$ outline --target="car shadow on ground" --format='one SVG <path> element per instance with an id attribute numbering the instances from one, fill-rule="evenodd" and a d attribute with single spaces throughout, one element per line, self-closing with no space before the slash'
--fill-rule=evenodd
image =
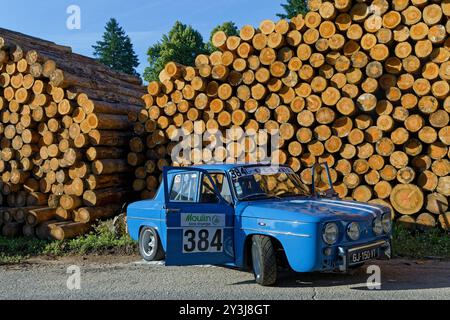
<path id="1" fill-rule="evenodd" d="M 398 263 L 380 265 L 381 277 L 381 286 L 377 291 L 388 291 L 409 290 L 450 288 L 450 265 L 448 262 L 442 265 L 435 263 L 398 262 Z M 367 285 L 369 278 L 374 272 L 367 273 L 368 264 L 357 269 L 349 271 L 348 273 L 321 273 L 317 272 L 311 273 L 299 273 L 289 270 L 283 270 L 278 272 L 278 281 L 275 287 L 280 288 L 321 288 L 347 286 L 352 290 L 373 291 Z M 231 285 L 243 285 L 256 284 L 253 280 L 238 282 Z M 369 284 L 373 284 L 372 280 Z"/>

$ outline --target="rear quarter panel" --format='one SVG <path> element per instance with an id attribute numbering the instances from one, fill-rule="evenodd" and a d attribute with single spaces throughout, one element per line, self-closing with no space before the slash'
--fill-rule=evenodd
<path id="1" fill-rule="evenodd" d="M 157 200 L 145 200 L 130 204 L 127 209 L 127 221 L 128 231 L 132 239 L 137 241 L 139 238 L 139 233 L 142 227 L 151 227 L 157 230 L 161 240 L 164 248 L 166 243 L 164 214 L 163 210 L 164 202 Z"/>

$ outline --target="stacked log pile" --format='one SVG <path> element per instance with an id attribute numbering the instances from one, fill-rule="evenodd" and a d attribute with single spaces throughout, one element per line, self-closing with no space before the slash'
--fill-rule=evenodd
<path id="1" fill-rule="evenodd" d="M 1 179 L 0 184 L 2 208 L 0 212 L 1 233 L 6 236 L 24 235 L 58 239 L 72 238 L 89 230 L 91 223 L 97 219 L 109 217 L 118 213 L 125 194 L 130 188 L 125 175 L 132 170 L 127 164 L 128 143 L 132 133 L 128 115 L 138 112 L 142 104 L 141 97 L 145 91 L 140 79 L 113 71 L 92 59 L 72 53 L 72 49 L 0 28 L 0 124 L 1 140 L 0 169 Z"/>
<path id="2" fill-rule="evenodd" d="M 258 144 L 269 140 L 255 133 L 255 139 L 243 137 L 242 131 L 266 129 L 281 135 L 280 150 L 270 156 L 291 166 L 306 184 L 312 184 L 310 168 L 316 162 L 328 162 L 334 186 L 341 198 L 390 205 L 399 220 L 407 223 L 450 228 L 448 205 L 450 194 L 450 104 L 449 91 L 450 69 L 450 1 L 416 0 L 333 0 L 310 0 L 310 12 L 287 21 L 263 21 L 257 29 L 246 24 L 240 31 L 240 35 L 227 37 L 224 32 L 217 32 L 212 40 L 218 50 L 210 55 L 198 55 L 194 68 L 168 63 L 158 81 L 148 84 L 148 94 L 144 96 L 145 106 L 137 117 L 134 130 L 137 135 L 131 142 L 128 163 L 135 167 L 134 191 L 140 191 L 143 199 L 151 197 L 159 182 L 161 166 L 170 163 L 180 165 L 203 162 L 234 161 L 238 155 L 251 162 L 258 162 L 250 153 L 256 149 L 258 155 L 266 156 Z M 184 136 L 234 128 L 236 132 L 225 148 L 208 148 L 216 142 L 190 141 L 194 151 L 173 160 L 170 155 L 176 143 L 172 140 L 180 128 Z M 325 179 L 320 174 L 319 188 L 325 188 Z"/>

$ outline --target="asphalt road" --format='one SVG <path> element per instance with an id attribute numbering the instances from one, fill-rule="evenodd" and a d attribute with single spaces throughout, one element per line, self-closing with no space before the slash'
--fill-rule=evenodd
<path id="1" fill-rule="evenodd" d="M 381 290 L 369 290 L 366 285 L 368 276 L 366 267 L 359 269 L 352 274 L 323 274 L 319 273 L 301 274 L 283 271 L 277 287 L 262 287 L 256 284 L 251 273 L 226 268 L 210 266 L 176 267 L 166 267 L 161 264 L 150 264 L 140 261 L 138 257 L 112 257 L 65 258 L 57 261 L 36 259 L 20 265 L 0 266 L 0 299 L 221 299 L 250 299 L 254 300 L 277 299 L 300 299 L 304 300 L 321 299 L 450 299 L 450 263 L 431 260 L 423 261 L 395 260 L 379 262 L 381 273 Z M 77 265 L 80 269 L 80 290 L 68 290 L 67 285 L 68 274 L 66 269 L 71 265 Z"/>

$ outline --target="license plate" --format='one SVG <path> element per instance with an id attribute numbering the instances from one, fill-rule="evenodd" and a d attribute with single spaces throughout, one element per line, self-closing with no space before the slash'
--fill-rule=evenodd
<path id="1" fill-rule="evenodd" d="M 379 257 L 379 247 L 374 247 L 376 248 L 372 248 L 358 249 L 350 250 L 348 254 L 348 263 L 349 265 L 353 265 L 361 263 L 370 260 L 375 259 Z"/>

